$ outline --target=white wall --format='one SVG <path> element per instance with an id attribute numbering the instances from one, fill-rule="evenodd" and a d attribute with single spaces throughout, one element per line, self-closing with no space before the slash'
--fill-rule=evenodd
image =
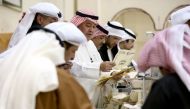
<path id="1" fill-rule="evenodd" d="M 22 10 L 25 11 L 30 7 L 35 4 L 39 2 L 49 2 L 55 4 L 59 9 L 63 10 L 64 8 L 64 0 L 22 0 L 22 5 L 23 3 Z"/>
<path id="2" fill-rule="evenodd" d="M 76 6 L 75 8 L 76 3 L 75 5 L 75 0 L 64 0 L 64 4 L 63 2 L 64 6 L 64 10 L 63 8 L 64 12 L 63 10 L 64 18 L 66 21 L 70 21 L 70 20 L 74 15 Z"/>
<path id="3" fill-rule="evenodd" d="M 97 10 L 98 12 L 98 0 L 76 0 L 77 2 L 77 7 L 75 8 L 79 9 L 83 9 L 87 8 L 94 11 L 97 15 L 98 14 Z"/>
<path id="4" fill-rule="evenodd" d="M 112 19 L 112 17 L 118 13 L 120 11 L 126 8 L 137 8 L 141 9 L 145 11 L 151 15 L 156 24 L 156 29 L 162 29 L 164 24 L 165 19 L 170 12 L 177 7 L 181 5 L 188 4 L 190 4 L 190 0 L 163 0 L 165 1 L 157 0 L 100 0 L 101 2 L 101 12 L 100 10 L 101 20 L 102 22 L 106 22 L 108 20 Z M 118 5 L 118 6 L 116 5 L 117 3 Z"/>
<path id="5" fill-rule="evenodd" d="M 21 15 L 20 12 L 14 10 L 3 6 L 0 6 L 0 30 L 1 34 L 3 32 L 11 32 L 15 30 L 16 26 L 17 25 Z"/>

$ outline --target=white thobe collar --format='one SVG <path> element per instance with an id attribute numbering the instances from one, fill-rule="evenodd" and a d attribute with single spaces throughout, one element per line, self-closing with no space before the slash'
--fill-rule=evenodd
<path id="1" fill-rule="evenodd" d="M 107 49 L 108 47 L 107 51 L 109 60 L 112 61 L 113 59 L 113 55 L 111 50 L 108 46 Z"/>

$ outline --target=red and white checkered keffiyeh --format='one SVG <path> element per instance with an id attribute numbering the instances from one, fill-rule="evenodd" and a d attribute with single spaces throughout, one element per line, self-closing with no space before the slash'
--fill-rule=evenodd
<path id="1" fill-rule="evenodd" d="M 177 73 L 188 89 L 190 92 L 190 29 L 188 25 L 182 24 L 181 25 L 177 25 L 157 33 L 156 34 L 153 39 L 152 39 L 148 42 L 147 42 L 142 50 L 140 55 L 140 59 L 138 61 L 138 65 L 139 71 L 145 72 L 148 68 L 155 66 L 157 67 L 161 67 L 171 70 L 169 71 L 174 71 Z"/>
<path id="2" fill-rule="evenodd" d="M 108 35 L 98 29 L 96 29 L 94 34 L 93 37 L 101 36 L 102 35 L 106 36 Z"/>
<path id="3" fill-rule="evenodd" d="M 92 19 L 88 17 L 84 17 L 77 15 L 75 15 L 71 20 L 71 22 L 77 26 L 79 26 L 79 25 L 87 20 L 89 20 L 95 23 L 96 25 L 98 23 L 97 20 Z M 89 15 L 96 16 L 95 13 L 89 10 L 85 9 L 81 10 L 78 11 L 84 14 Z"/>
<path id="4" fill-rule="evenodd" d="M 103 26 L 97 25 L 97 27 L 94 33 L 93 37 L 102 36 L 108 36 L 108 32 Z"/>

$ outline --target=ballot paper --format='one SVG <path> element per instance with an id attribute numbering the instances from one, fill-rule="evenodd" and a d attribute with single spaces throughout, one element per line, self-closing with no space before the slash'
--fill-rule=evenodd
<path id="1" fill-rule="evenodd" d="M 134 57 L 135 53 L 135 51 L 133 50 L 119 50 L 114 59 L 113 62 L 115 62 L 116 66 L 113 67 L 113 69 L 120 70 L 128 67 L 128 64 L 129 66 Z"/>

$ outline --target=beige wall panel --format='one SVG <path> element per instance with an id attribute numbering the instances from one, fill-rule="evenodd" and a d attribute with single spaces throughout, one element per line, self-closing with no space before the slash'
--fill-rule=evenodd
<path id="1" fill-rule="evenodd" d="M 21 15 L 20 12 L 16 11 L 6 7 L 2 6 L 0 6 L 0 33 L 9 32 L 13 32 L 15 30 L 16 26 L 17 25 Z"/>

